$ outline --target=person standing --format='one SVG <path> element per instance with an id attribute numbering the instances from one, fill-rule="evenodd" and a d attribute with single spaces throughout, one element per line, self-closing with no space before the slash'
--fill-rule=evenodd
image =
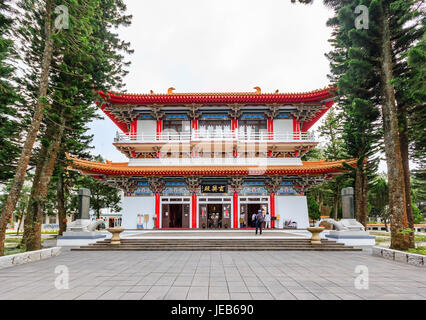
<path id="1" fill-rule="evenodd" d="M 258 210 L 258 214 L 256 216 L 256 236 L 259 228 L 260 230 L 260 234 L 262 234 L 262 226 L 264 221 L 264 217 L 261 210 Z"/>
<path id="2" fill-rule="evenodd" d="M 265 229 L 269 229 L 271 226 L 270 221 L 271 223 L 271 218 L 269 214 L 270 213 L 266 213 L 265 218 Z"/>
<path id="3" fill-rule="evenodd" d="M 252 215 L 252 219 L 251 224 L 252 227 L 256 227 L 256 214 L 255 211 Z"/>

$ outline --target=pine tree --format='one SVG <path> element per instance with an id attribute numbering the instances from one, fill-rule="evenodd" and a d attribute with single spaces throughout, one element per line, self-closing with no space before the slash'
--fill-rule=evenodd
<path id="1" fill-rule="evenodd" d="M 13 177 L 14 170 L 16 169 L 16 160 L 19 156 L 20 146 L 19 142 L 21 127 L 19 119 L 20 116 L 16 104 L 19 100 L 19 96 L 14 81 L 14 77 L 15 69 L 14 64 L 16 56 L 14 45 L 13 36 L 10 32 L 13 24 L 12 16 L 12 11 L 9 5 L 9 1 L 0 0 L 0 5 L 0 168 L 0 184 L 5 184 L 9 179 Z"/>
<path id="2" fill-rule="evenodd" d="M 44 110 L 48 104 L 47 95 L 50 65 L 52 59 L 53 41 L 53 31 L 54 29 L 53 20 L 54 0 L 47 0 L 42 3 L 42 14 L 44 26 L 43 41 L 43 51 L 39 71 L 39 76 L 37 80 L 37 93 L 35 96 L 33 117 L 27 133 L 26 139 L 22 148 L 20 157 L 18 161 L 13 181 L 12 187 L 2 210 L 2 214 L 0 218 L 0 256 L 4 255 L 4 242 L 7 223 L 13 212 L 17 203 L 25 180 L 26 172 L 35 141 L 37 137 L 43 116 Z M 31 1 L 23 1 L 28 11 L 37 9 Z"/>
<path id="3" fill-rule="evenodd" d="M 49 189 L 49 183 L 55 168 L 55 164 L 58 156 L 63 166 L 56 166 L 56 171 L 59 176 L 56 180 L 62 187 L 63 183 L 62 175 L 67 164 L 63 161 L 65 150 L 74 154 L 78 154 L 88 147 L 91 137 L 84 134 L 88 129 L 86 124 L 96 117 L 96 107 L 92 102 L 94 98 L 93 86 L 105 81 L 100 89 L 113 85 L 122 86 L 121 77 L 127 73 L 123 68 L 123 58 L 119 51 L 128 51 L 128 44 L 118 41 L 117 36 L 110 31 L 110 25 L 128 24 L 130 18 L 121 14 L 125 7 L 121 2 L 103 1 L 90 1 L 90 11 L 88 7 L 83 10 L 78 7 L 73 8 L 76 12 L 74 17 L 78 17 L 77 14 L 83 12 L 85 16 L 73 21 L 77 22 L 83 20 L 88 23 L 82 33 L 81 44 L 78 51 L 71 50 L 65 45 L 65 50 L 62 54 L 63 58 L 53 69 L 59 71 L 51 77 L 56 89 L 52 93 L 52 110 L 46 118 L 46 130 L 42 139 L 43 144 L 39 152 L 35 178 L 33 184 L 33 192 L 31 204 L 28 208 L 24 236 L 24 240 L 27 250 L 39 249 L 41 241 L 41 225 L 43 214 L 44 202 Z M 63 198 L 63 187 L 58 188 L 59 195 L 58 204 L 59 220 L 63 221 L 65 217 Z M 74 39 L 76 39 L 76 28 L 71 20 L 70 25 L 73 29 Z M 79 28 L 83 28 L 81 23 L 77 23 Z M 62 222 L 60 227 L 64 228 Z M 100 68 L 99 63 L 103 63 Z"/>
<path id="4" fill-rule="evenodd" d="M 353 99 L 358 98 L 365 100 L 362 104 L 367 107 L 370 102 L 374 106 L 380 106 L 381 110 L 385 152 L 388 170 L 389 186 L 389 206 L 391 221 L 391 247 L 397 249 L 406 249 L 413 245 L 413 232 L 406 232 L 411 224 L 412 219 L 409 208 L 410 202 L 407 196 L 409 185 L 407 180 L 408 166 L 404 165 L 406 157 L 404 153 L 404 141 L 401 141 L 400 124 L 404 122 L 405 112 L 398 108 L 397 100 L 399 96 L 396 83 L 402 63 L 398 58 L 404 55 L 417 40 L 420 33 L 409 27 L 410 23 L 415 23 L 417 15 L 416 6 L 422 1 L 392 0 L 356 0 L 348 1 L 324 0 L 325 4 L 334 8 L 336 15 L 329 24 L 334 26 L 333 35 L 335 39 L 336 50 L 332 57 L 336 62 L 334 73 L 338 74 L 335 80 L 340 85 L 339 90 L 345 83 L 346 87 L 345 97 L 352 94 Z M 369 27 L 358 29 L 355 25 L 356 18 L 355 9 L 361 5 L 366 6 L 368 9 Z M 360 78 L 359 86 L 352 86 L 348 79 L 343 77 L 348 74 L 352 74 L 354 78 Z M 361 73 L 366 70 L 369 75 L 368 79 Z M 344 105 L 354 102 L 349 99 Z M 364 99 L 370 95 L 371 99 Z"/>

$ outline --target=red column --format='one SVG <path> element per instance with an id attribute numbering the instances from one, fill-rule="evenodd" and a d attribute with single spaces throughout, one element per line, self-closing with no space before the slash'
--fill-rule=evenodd
<path id="1" fill-rule="evenodd" d="M 239 227 L 239 221 L 238 198 L 238 194 L 236 191 L 233 196 L 233 215 L 234 225 L 234 229 L 238 229 Z"/>
<path id="2" fill-rule="evenodd" d="M 162 121 L 163 120 L 159 119 L 157 121 L 157 128 L 156 132 L 157 136 L 157 140 L 159 140 L 161 136 L 162 130 Z"/>
<path id="3" fill-rule="evenodd" d="M 233 138 L 236 138 L 236 132 L 238 128 L 238 120 L 236 118 L 232 118 L 231 123 L 231 131 L 232 129 Z"/>
<path id="4" fill-rule="evenodd" d="M 160 227 L 160 197 L 159 193 L 156 193 L 155 196 L 155 213 L 157 217 L 156 224 L 156 228 L 159 229 Z"/>
<path id="5" fill-rule="evenodd" d="M 157 120 L 156 136 L 156 140 L 160 140 L 162 132 L 162 120 L 160 119 Z M 157 152 L 157 157 L 160 158 L 161 156 L 160 151 Z"/>
<path id="6" fill-rule="evenodd" d="M 298 120 L 293 116 L 293 128 L 294 140 L 300 140 L 300 124 Z"/>
<path id="7" fill-rule="evenodd" d="M 195 192 L 192 195 L 192 228 L 195 229 L 197 228 L 197 196 Z"/>
<path id="8" fill-rule="evenodd" d="M 272 192 L 270 195 L 270 214 L 271 218 L 274 217 L 275 217 L 275 193 Z M 274 228 L 275 222 L 275 221 L 271 219 L 271 228 Z"/>
<path id="9" fill-rule="evenodd" d="M 192 120 L 192 124 L 193 134 L 194 138 L 197 138 L 198 124 L 198 119 L 194 119 Z"/>
<path id="10" fill-rule="evenodd" d="M 132 121 L 130 125 L 130 140 L 136 140 L 137 130 L 137 119 L 136 119 Z"/>
<path id="11" fill-rule="evenodd" d="M 298 120 L 293 116 L 293 136 L 294 140 L 300 140 L 300 124 Z M 295 153 L 296 157 L 298 156 L 298 152 L 296 149 Z"/>
<path id="12" fill-rule="evenodd" d="M 273 119 L 269 117 L 268 117 L 267 121 L 267 125 L 269 140 L 273 140 L 273 131 L 274 133 L 273 124 Z"/>

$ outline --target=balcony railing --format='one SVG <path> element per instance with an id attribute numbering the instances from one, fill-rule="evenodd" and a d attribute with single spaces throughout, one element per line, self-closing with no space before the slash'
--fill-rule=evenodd
<path id="1" fill-rule="evenodd" d="M 296 134 L 294 133 L 249 133 L 251 134 L 236 132 L 206 132 L 195 131 L 188 133 L 164 132 L 160 134 L 135 134 L 117 133 L 114 142 L 119 143 L 165 143 L 181 141 L 182 142 L 217 141 L 228 141 L 251 142 L 295 142 L 299 141 L 306 142 L 317 142 L 314 134 L 309 132 Z"/>

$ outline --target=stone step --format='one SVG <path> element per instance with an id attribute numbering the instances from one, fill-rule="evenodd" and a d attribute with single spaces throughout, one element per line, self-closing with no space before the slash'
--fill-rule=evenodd
<path id="1" fill-rule="evenodd" d="M 270 239 L 266 238 L 248 239 L 234 239 L 230 238 L 224 239 L 201 239 L 203 238 L 187 239 L 132 239 L 126 238 L 121 240 L 121 244 L 117 245 L 112 245 L 108 239 L 77 248 L 71 250 L 90 251 L 106 251 L 110 250 L 117 251 L 121 250 L 126 251 L 222 251 L 290 251 L 295 251 L 299 250 L 304 251 L 310 250 L 319 251 L 359 251 L 362 249 L 357 249 L 350 246 L 346 246 L 342 243 L 338 243 L 327 239 L 323 239 L 321 244 L 313 245 L 310 239 L 303 238 L 295 239 L 288 238 L 284 239 Z"/>
<path id="2" fill-rule="evenodd" d="M 77 251 L 361 251 L 362 249 L 355 248 L 349 247 L 327 247 L 315 246 L 309 247 L 305 246 L 299 247 L 285 247 L 263 248 L 231 247 L 214 247 L 210 248 L 196 247 L 177 247 L 173 248 L 169 247 L 148 247 L 144 248 L 138 247 L 131 247 L 133 248 L 110 245 L 105 247 L 88 246 L 79 248 L 74 248 L 70 250 Z"/>

